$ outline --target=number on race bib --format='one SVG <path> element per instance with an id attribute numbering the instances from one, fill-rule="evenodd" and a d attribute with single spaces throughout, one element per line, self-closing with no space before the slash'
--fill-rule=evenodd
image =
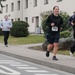
<path id="1" fill-rule="evenodd" d="M 52 31 L 58 31 L 58 27 L 54 26 L 53 28 L 52 26 Z"/>

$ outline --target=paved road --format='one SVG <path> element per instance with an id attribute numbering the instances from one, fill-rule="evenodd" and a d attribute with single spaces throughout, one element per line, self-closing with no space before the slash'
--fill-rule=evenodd
<path id="1" fill-rule="evenodd" d="M 75 75 L 73 74 L 72 74 L 61 71 L 53 69 L 43 66 L 32 63 L 25 61 L 21 60 L 11 57 L 4 55 L 0 54 L 0 75 Z"/>

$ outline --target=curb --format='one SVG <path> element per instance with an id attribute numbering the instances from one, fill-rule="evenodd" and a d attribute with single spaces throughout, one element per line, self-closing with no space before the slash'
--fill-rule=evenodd
<path id="1" fill-rule="evenodd" d="M 74 74 L 75 74 L 75 68 L 71 67 L 58 64 L 52 63 L 45 61 L 40 60 L 28 57 L 26 57 L 18 55 L 15 54 L 2 51 L 0 51 L 0 54 L 2 54 L 13 57 L 23 60 L 27 61 L 41 65 L 49 67 L 55 69 L 67 72 Z"/>

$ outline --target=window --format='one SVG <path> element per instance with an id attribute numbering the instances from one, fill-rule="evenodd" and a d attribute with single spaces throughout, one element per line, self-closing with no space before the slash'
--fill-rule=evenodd
<path id="1" fill-rule="evenodd" d="M 11 19 L 12 22 L 15 20 Z"/>
<path id="2" fill-rule="evenodd" d="M 14 3 L 11 3 L 11 11 L 14 11 Z"/>
<path id="3" fill-rule="evenodd" d="M 15 20 L 16 21 L 17 21 L 16 17 Z"/>
<path id="4" fill-rule="evenodd" d="M 39 17 L 37 15 L 36 20 L 36 27 L 39 27 Z"/>
<path id="5" fill-rule="evenodd" d="M 37 0 L 34 0 L 34 6 L 37 6 Z"/>
<path id="6" fill-rule="evenodd" d="M 18 18 L 18 21 L 20 21 L 20 18 Z"/>
<path id="7" fill-rule="evenodd" d="M 28 0 L 25 0 L 25 8 L 28 8 Z"/>
<path id="8" fill-rule="evenodd" d="M 61 2 L 63 0 L 57 0 L 57 2 Z"/>
<path id="9" fill-rule="evenodd" d="M 18 10 L 20 10 L 20 1 L 18 1 Z"/>
<path id="10" fill-rule="evenodd" d="M 34 23 L 34 17 L 32 17 L 32 23 Z"/>
<path id="11" fill-rule="evenodd" d="M 44 4 L 48 4 L 48 0 L 44 0 Z"/>
<path id="12" fill-rule="evenodd" d="M 28 17 L 26 17 L 25 20 L 25 22 L 29 23 L 28 22 Z"/>
<path id="13" fill-rule="evenodd" d="M 6 14 L 8 11 L 8 4 L 6 4 Z"/>
<path id="14" fill-rule="evenodd" d="M 3 8 L 1 8 L 0 13 L 3 13 Z"/>

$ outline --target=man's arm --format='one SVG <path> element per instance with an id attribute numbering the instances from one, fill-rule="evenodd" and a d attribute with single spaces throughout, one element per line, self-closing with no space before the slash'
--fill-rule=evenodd
<path id="1" fill-rule="evenodd" d="M 47 19 L 46 23 L 48 27 L 49 26 L 54 26 L 56 24 L 51 22 L 52 16 L 51 14 Z"/>
<path id="2" fill-rule="evenodd" d="M 46 21 L 46 25 L 49 26 L 50 24 L 50 17 L 49 15 Z"/>
<path id="3" fill-rule="evenodd" d="M 62 31 L 63 27 L 63 18 L 61 16 L 60 28 Z"/>
<path id="4" fill-rule="evenodd" d="M 12 22 L 13 21 L 9 20 L 9 25 L 11 29 L 12 27 Z"/>
<path id="5" fill-rule="evenodd" d="M 3 21 L 1 21 L 0 26 L 1 29 L 3 29 Z"/>
<path id="6" fill-rule="evenodd" d="M 72 17 L 74 16 L 71 16 L 68 20 L 68 24 L 71 25 L 73 25 L 72 19 L 73 21 Z"/>

